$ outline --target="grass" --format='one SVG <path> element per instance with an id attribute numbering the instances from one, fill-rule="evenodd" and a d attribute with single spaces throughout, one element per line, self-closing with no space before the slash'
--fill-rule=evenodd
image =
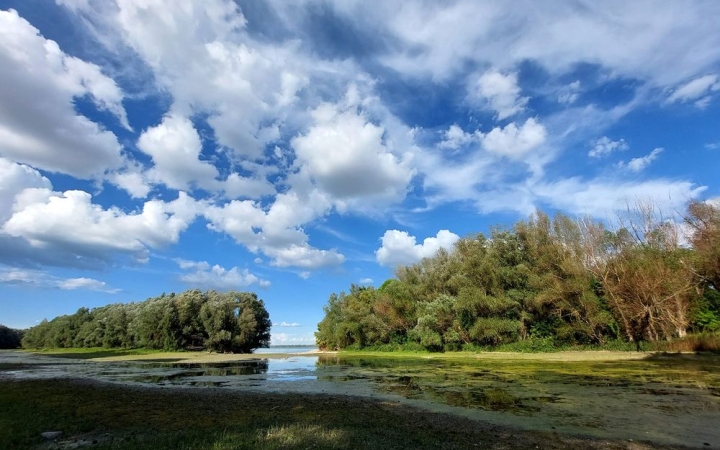
<path id="1" fill-rule="evenodd" d="M 287 394 L 258 394 L 212 390 L 176 390 L 126 387 L 115 385 L 63 380 L 28 380 L 24 381 L 0 381 L 0 448 L 27 449 L 42 446 L 41 431 L 63 430 L 65 444 L 47 448 L 68 448 L 80 442 L 91 444 L 93 449 L 135 450 L 150 449 L 347 449 L 364 448 L 421 449 L 442 448 L 453 449 L 476 448 L 501 449 L 539 448 L 636 449 L 660 448 L 639 443 L 596 441 L 564 436 L 549 432 L 531 432 L 491 426 L 458 417 L 432 413 L 395 403 L 334 396 Z M 505 393 L 494 392 L 492 402 L 508 402 Z"/>
<path id="2" fill-rule="evenodd" d="M 54 348 L 32 349 L 25 349 L 24 351 L 41 354 L 45 356 L 76 359 L 91 359 L 111 357 L 149 355 L 163 353 L 168 353 L 162 350 L 139 348 L 134 349 L 116 348 L 100 348 Z M 181 352 L 173 352 L 176 353 L 183 353 Z"/>
<path id="3" fill-rule="evenodd" d="M 663 341 L 654 343 L 654 347 L 659 351 L 676 352 L 709 352 L 720 353 L 720 333 L 707 333 L 703 334 L 698 334 L 690 335 L 670 341 Z"/>

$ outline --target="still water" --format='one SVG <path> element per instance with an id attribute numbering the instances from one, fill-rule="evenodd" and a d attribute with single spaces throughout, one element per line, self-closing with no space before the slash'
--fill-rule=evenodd
<path id="1" fill-rule="evenodd" d="M 258 359 L 208 364 L 190 364 L 185 362 L 161 360 L 138 362 L 94 362 L 53 358 L 16 352 L 0 352 L 0 364 L 15 364 L 13 370 L 0 371 L 0 378 L 89 378 L 124 384 L 166 387 L 236 389 L 278 393 L 288 392 L 372 397 L 381 401 L 408 403 L 419 407 L 499 424 L 612 438 L 645 440 L 673 444 L 720 446 L 720 357 L 695 355 L 658 355 L 639 360 L 603 361 L 550 361 L 470 358 L 449 359 L 371 357 L 340 357 L 333 355 L 310 355 L 303 353 L 313 349 L 282 349 L 275 348 L 275 354 L 259 355 Z"/>

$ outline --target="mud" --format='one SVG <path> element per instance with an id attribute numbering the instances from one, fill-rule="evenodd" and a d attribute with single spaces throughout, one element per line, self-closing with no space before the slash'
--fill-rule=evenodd
<path id="1" fill-rule="evenodd" d="M 492 354 L 461 358 L 404 358 L 357 356 L 348 357 L 328 354 L 234 355 L 145 355 L 132 361 L 60 359 L 21 352 L 0 352 L 0 378 L 29 379 L 69 378 L 95 380 L 134 386 L 192 389 L 205 388 L 260 392 L 339 395 L 369 398 L 400 403 L 498 425 L 611 439 L 639 440 L 671 445 L 686 445 L 700 447 L 720 447 L 720 357 L 709 355 L 663 355 L 582 353 L 541 355 Z"/>

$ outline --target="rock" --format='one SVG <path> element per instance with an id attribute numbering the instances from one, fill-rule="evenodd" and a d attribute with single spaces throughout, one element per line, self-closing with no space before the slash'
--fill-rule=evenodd
<path id="1" fill-rule="evenodd" d="M 41 432 L 41 437 L 47 440 L 53 440 L 58 438 L 62 436 L 63 432 L 61 431 L 47 431 L 42 433 Z"/>

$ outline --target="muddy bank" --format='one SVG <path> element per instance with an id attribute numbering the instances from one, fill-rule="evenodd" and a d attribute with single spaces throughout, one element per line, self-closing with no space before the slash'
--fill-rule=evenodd
<path id="1" fill-rule="evenodd" d="M 292 440 L 284 440 L 280 448 L 378 448 L 423 449 L 438 448 L 461 449 L 469 448 L 502 449 L 557 449 L 576 448 L 614 450 L 679 449 L 688 447 L 630 440 L 603 439 L 560 433 L 554 430 L 532 431 L 492 424 L 455 415 L 434 412 L 395 401 L 340 395 L 275 394 L 207 389 L 155 388 L 122 385 L 87 379 L 67 379 L 63 380 L 0 380 L 3 391 L 0 395 L 9 407 L 20 401 L 32 410 L 36 422 L 46 414 L 48 399 L 52 399 L 52 413 L 72 418 L 67 421 L 50 420 L 64 432 L 61 439 L 32 446 L 35 429 L 27 428 L 28 439 L 11 441 L 18 444 L 15 448 L 67 449 L 118 445 L 118 448 L 165 448 L 181 442 L 185 448 L 206 448 L 211 443 L 231 438 L 239 443 L 251 436 L 251 444 L 266 444 L 281 432 L 292 435 Z M 74 421 L 81 422 L 83 427 L 76 428 Z M 24 417 L 13 417 L 19 423 Z M 201 433 L 204 440 L 196 441 Z"/>
<path id="2" fill-rule="evenodd" d="M 647 441 L 660 445 L 720 446 L 720 359 L 716 356 L 688 355 L 656 355 L 616 352 L 571 352 L 544 354 L 423 355 L 402 357 L 316 353 L 310 354 L 230 355 L 179 353 L 145 355 L 87 361 L 57 358 L 20 352 L 0 353 L 0 378 L 23 380 L 79 379 L 99 380 L 130 387 L 160 388 L 193 392 L 232 394 L 256 394 L 348 397 L 411 407 L 431 413 L 449 414 L 459 419 L 529 431 L 550 431 L 565 435 L 584 435 L 599 439 Z"/>

